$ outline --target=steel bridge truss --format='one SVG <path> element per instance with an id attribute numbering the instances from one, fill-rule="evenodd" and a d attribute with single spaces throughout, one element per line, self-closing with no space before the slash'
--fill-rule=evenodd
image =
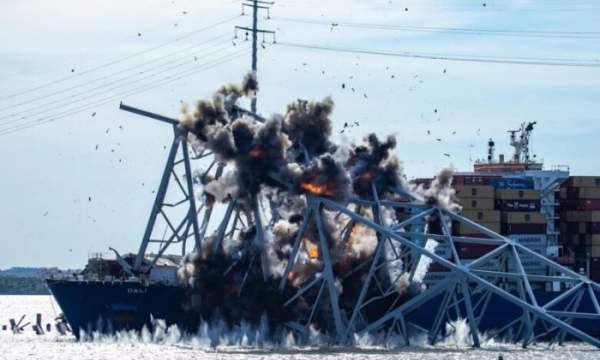
<path id="1" fill-rule="evenodd" d="M 294 239 L 292 251 L 278 284 L 282 293 L 293 294 L 286 298 L 283 307 L 294 308 L 300 300 L 307 306 L 307 317 L 284 324 L 300 335 L 308 336 L 317 310 L 326 306 L 331 314 L 332 326 L 327 334 L 333 344 L 352 344 L 355 335 L 373 335 L 385 338 L 401 338 L 404 345 L 410 345 L 414 335 L 426 333 L 431 344 L 436 344 L 452 334 L 447 325 L 464 319 L 469 328 L 473 346 L 479 347 L 489 338 L 502 338 L 522 343 L 523 348 L 541 339 L 561 344 L 570 336 L 600 348 L 600 341 L 579 329 L 579 325 L 587 321 L 600 321 L 599 285 L 516 242 L 489 230 L 443 207 L 420 203 L 401 189 L 387 189 L 392 193 L 411 201 L 404 202 L 381 199 L 374 182 L 370 199 L 353 198 L 344 204 L 306 192 L 307 207 Z M 195 249 L 200 249 L 210 222 L 212 209 L 196 204 L 194 185 L 203 175 L 193 174 L 190 162 L 211 154 L 196 154 L 191 157 L 186 142 L 177 131 L 177 120 L 121 105 L 122 109 L 169 123 L 173 127 L 174 140 L 133 272 L 145 271 L 142 262 L 149 243 L 158 242 L 161 246 L 159 256 L 173 243 L 184 243 L 189 237 L 194 239 Z M 235 199 L 231 199 L 216 228 L 215 235 L 210 251 L 214 255 L 221 249 L 224 240 L 235 237 L 243 227 L 254 224 L 259 248 L 266 249 L 270 238 L 265 233 L 273 225 L 261 223 L 266 211 L 260 194 L 252 197 L 250 209 L 239 207 Z M 376 245 L 372 256 L 363 260 L 345 273 L 339 273 L 339 264 L 329 246 L 325 228 L 325 212 L 347 223 L 336 235 L 338 243 L 346 244 L 355 225 L 371 229 L 376 235 Z M 299 285 L 293 285 L 289 278 L 293 268 L 303 260 L 299 255 L 310 222 L 315 222 L 318 232 L 318 259 L 324 265 L 318 275 Z M 351 277 L 361 271 L 362 286 L 352 296 L 341 298 L 335 284 Z M 461 246 L 483 246 L 490 250 L 478 259 L 461 259 Z M 453 236 L 450 225 L 454 221 L 479 233 L 482 237 Z M 161 240 L 151 238 L 159 216 L 167 218 L 168 230 Z M 165 203 L 166 192 L 173 181 L 183 198 L 177 203 Z M 183 219 L 177 222 L 166 216 L 163 209 L 170 206 L 182 206 Z M 442 234 L 427 234 L 427 223 L 432 217 L 441 219 Z M 522 262 L 533 260 L 543 264 L 543 271 L 526 272 Z M 435 267 L 441 276 L 437 282 L 427 284 L 424 280 L 427 270 Z M 260 258 L 264 280 L 270 279 L 267 256 L 262 250 Z M 213 161 L 204 175 L 213 169 L 215 179 L 221 175 L 224 166 Z M 176 166 L 183 166 L 186 175 L 183 181 L 176 176 Z M 586 313 L 580 310 L 584 302 L 594 311 Z M 389 213 L 404 214 L 391 221 Z M 547 290 L 561 290 L 549 298 Z M 364 209 L 370 209 L 371 217 L 363 216 Z M 177 161 L 176 154 L 181 148 L 181 159 Z M 502 317 L 501 312 L 518 315 Z"/>

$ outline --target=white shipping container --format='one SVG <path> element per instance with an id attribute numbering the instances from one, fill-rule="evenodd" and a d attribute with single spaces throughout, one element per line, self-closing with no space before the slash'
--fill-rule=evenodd
<path id="1" fill-rule="evenodd" d="M 426 284 L 434 284 L 445 279 L 452 273 L 450 272 L 427 272 L 422 282 Z"/>
<path id="2" fill-rule="evenodd" d="M 451 259 L 452 257 L 452 252 L 449 244 L 439 244 L 435 247 L 434 252 L 435 254 L 445 259 Z"/>
<path id="3" fill-rule="evenodd" d="M 499 260 L 497 259 L 490 259 L 475 267 L 472 268 L 475 269 L 487 271 L 498 271 L 499 269 Z M 475 261 L 477 259 L 472 259 L 474 260 L 461 260 L 462 265 L 467 265 Z"/>
<path id="4" fill-rule="evenodd" d="M 508 238 L 524 246 L 545 246 L 547 243 L 547 234 L 524 234 L 522 235 L 509 235 Z"/>
<path id="5" fill-rule="evenodd" d="M 520 261 L 522 265 L 524 270 L 527 272 L 530 270 L 541 270 L 546 269 L 546 265 L 543 265 L 545 264 L 541 262 L 541 260 L 531 257 L 525 256 L 520 256 Z M 509 271 L 513 271 L 517 270 L 517 268 L 513 260 L 511 258 L 508 262 L 508 269 Z"/>
<path id="6" fill-rule="evenodd" d="M 532 251 L 542 256 L 547 257 L 548 252 L 547 250 L 547 246 L 526 246 L 527 249 Z M 526 255 L 522 255 L 522 251 L 520 251 L 518 250 L 519 255 L 522 256 L 528 256 Z"/>

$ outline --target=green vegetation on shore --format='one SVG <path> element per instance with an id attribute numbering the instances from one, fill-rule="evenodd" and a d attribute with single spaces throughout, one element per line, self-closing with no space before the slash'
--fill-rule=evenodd
<path id="1" fill-rule="evenodd" d="M 4 276 L 0 276 L 0 295 L 48 295 L 49 293 L 48 289 L 45 286 L 42 279 L 34 277 L 24 277 Z"/>

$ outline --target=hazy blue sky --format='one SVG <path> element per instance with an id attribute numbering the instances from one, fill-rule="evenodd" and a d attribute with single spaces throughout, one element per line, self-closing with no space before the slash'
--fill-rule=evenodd
<path id="1" fill-rule="evenodd" d="M 0 268 L 23 266 L 83 267 L 90 252 L 106 252 L 109 245 L 124 252 L 137 251 L 166 154 L 163 146 L 170 142 L 170 131 L 163 125 L 117 109 L 120 102 L 176 118 L 182 103 L 210 97 L 221 84 L 240 81 L 251 65 L 250 44 L 242 30 L 234 40 L 234 26 L 251 26 L 250 8 L 241 17 L 242 1 L 39 1 L 2 1 L 0 15 L 0 228 Z M 403 161 L 407 178 L 432 176 L 447 165 L 465 171 L 471 169 L 471 160 L 485 157 L 487 139 L 494 137 L 498 153 L 510 153 L 507 130 L 516 129 L 522 122 L 538 121 L 532 137 L 532 150 L 548 165 L 569 165 L 574 175 L 600 175 L 598 160 L 600 125 L 600 4 L 596 1 L 466 1 L 387 1 L 285 0 L 271 6 L 269 20 L 261 9 L 259 27 L 276 33 L 277 45 L 268 34 L 259 50 L 258 74 L 260 85 L 258 111 L 264 115 L 283 112 L 289 102 L 301 98 L 315 101 L 331 95 L 336 104 L 333 116 L 337 140 L 359 140 L 369 132 L 398 137 L 397 154 Z M 352 121 L 361 123 L 342 139 L 338 136 L 343 124 Z M 477 61 L 440 60 L 459 57 Z M 391 55 L 372 55 L 367 52 L 386 52 Z"/>

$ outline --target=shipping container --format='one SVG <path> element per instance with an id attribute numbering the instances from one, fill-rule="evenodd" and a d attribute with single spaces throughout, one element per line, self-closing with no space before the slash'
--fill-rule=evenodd
<path id="1" fill-rule="evenodd" d="M 495 200 L 495 209 L 505 212 L 522 212 L 520 211 L 529 212 L 539 212 L 541 204 L 539 200 Z"/>
<path id="2" fill-rule="evenodd" d="M 533 224 L 529 223 L 521 224 L 506 224 L 502 223 L 501 226 L 501 235 L 522 234 L 537 234 L 546 233 L 547 229 L 547 224 Z"/>
<path id="3" fill-rule="evenodd" d="M 511 224 L 516 223 L 526 223 L 545 224 L 547 221 L 545 213 L 533 212 L 502 212 L 501 218 L 503 223 Z"/>
<path id="4" fill-rule="evenodd" d="M 578 221 L 587 222 L 600 222 L 600 211 L 578 211 L 577 214 L 577 219 Z"/>
<path id="5" fill-rule="evenodd" d="M 491 271 L 497 271 L 499 270 L 499 266 L 500 264 L 499 259 L 493 258 L 495 259 L 491 259 L 487 260 L 480 264 L 473 268 L 475 268 L 480 270 Z M 461 259 L 461 264 L 466 266 L 477 260 L 478 259 Z"/>
<path id="6" fill-rule="evenodd" d="M 539 246 L 524 246 L 528 249 L 542 256 L 547 257 L 548 253 L 547 248 L 547 246 L 541 246 L 537 245 Z"/>
<path id="7" fill-rule="evenodd" d="M 454 222 L 452 227 L 452 231 L 454 235 L 464 235 L 464 236 L 472 234 L 479 234 L 481 233 L 474 229 L 472 227 L 464 223 Z M 500 222 L 478 222 L 479 225 L 484 227 L 493 232 L 498 233 L 500 232 Z"/>
<path id="8" fill-rule="evenodd" d="M 494 199 L 492 198 L 477 199 L 473 198 L 468 198 L 464 199 L 460 198 L 456 201 L 461 207 L 462 205 L 463 210 L 494 210 Z"/>
<path id="9" fill-rule="evenodd" d="M 487 245 L 468 243 L 455 243 L 456 248 L 460 259 L 463 260 L 473 259 L 477 259 L 487 254 L 494 249 L 498 248 L 498 246 L 491 245 Z"/>
<path id="10" fill-rule="evenodd" d="M 560 201 L 562 209 L 569 210 L 592 211 L 600 211 L 600 199 L 568 199 L 564 200 Z"/>
<path id="11" fill-rule="evenodd" d="M 600 235 L 598 234 L 589 235 L 587 234 L 579 234 L 578 236 L 579 244 L 576 245 L 593 246 L 600 246 Z"/>
<path id="12" fill-rule="evenodd" d="M 563 188 L 560 190 L 566 192 L 566 196 L 560 198 L 571 199 L 600 199 L 600 187 L 569 187 L 567 188 Z"/>
<path id="13" fill-rule="evenodd" d="M 502 200 L 540 200 L 541 194 L 539 190 L 531 189 L 525 189 L 521 190 L 513 189 L 500 189 L 495 191 L 495 198 Z"/>
<path id="14" fill-rule="evenodd" d="M 580 246 L 580 250 L 583 250 L 581 254 L 581 255 L 585 255 L 590 254 L 590 256 L 596 258 L 596 257 L 600 257 L 600 245 L 582 245 L 584 246 Z"/>
<path id="15" fill-rule="evenodd" d="M 534 189 L 534 183 L 533 179 L 519 178 L 501 178 L 499 179 L 493 179 L 489 180 L 489 185 L 496 189 Z"/>
<path id="16" fill-rule="evenodd" d="M 434 252 L 437 255 L 445 259 L 451 259 L 452 257 L 452 253 L 451 249 L 449 245 L 444 243 L 445 244 L 439 244 L 435 247 Z"/>
<path id="17" fill-rule="evenodd" d="M 565 187 L 561 187 L 559 193 L 559 199 L 567 199 L 567 189 L 569 189 Z"/>
<path id="18" fill-rule="evenodd" d="M 547 234 L 509 234 L 508 238 L 526 247 L 541 246 L 545 247 L 547 243 Z"/>
<path id="19" fill-rule="evenodd" d="M 600 222 L 586 222 L 582 224 L 586 225 L 585 226 L 585 233 L 588 234 L 600 234 Z"/>
<path id="20" fill-rule="evenodd" d="M 456 196 L 463 199 L 472 198 L 479 198 L 477 199 L 486 198 L 494 198 L 494 188 L 490 186 L 455 186 L 454 188 L 456 192 Z"/>
<path id="21" fill-rule="evenodd" d="M 479 211 L 468 210 L 464 211 L 461 211 L 460 215 L 470 220 L 477 222 L 500 222 L 501 217 L 500 215 L 500 211 L 494 210 L 483 210 Z"/>
<path id="22" fill-rule="evenodd" d="M 477 175 L 479 176 L 471 175 L 466 175 L 464 178 L 464 185 L 488 185 L 490 180 L 495 179 L 502 178 L 499 176 L 485 176 Z"/>
<path id="23" fill-rule="evenodd" d="M 422 282 L 425 284 L 434 284 L 445 279 L 451 273 L 447 272 L 438 272 L 428 271 L 424 277 L 423 276 Z"/>
<path id="24" fill-rule="evenodd" d="M 561 186 L 566 187 L 600 187 L 600 177 L 590 176 L 572 176 L 564 182 Z"/>
<path id="25" fill-rule="evenodd" d="M 520 262 L 523 267 L 525 271 L 546 269 L 546 265 L 540 260 L 536 258 L 530 256 L 524 255 L 519 255 Z M 509 271 L 514 271 L 518 269 L 515 263 L 511 257 L 507 263 L 507 267 Z"/>

